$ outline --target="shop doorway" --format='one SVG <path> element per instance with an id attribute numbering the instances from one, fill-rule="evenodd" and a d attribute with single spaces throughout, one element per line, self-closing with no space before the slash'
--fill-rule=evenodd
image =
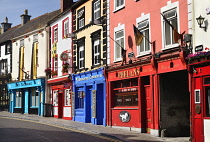
<path id="1" fill-rule="evenodd" d="M 58 118 L 62 118 L 63 116 L 63 105 L 64 107 L 63 101 L 64 103 L 63 96 L 63 92 L 58 92 Z"/>
<path id="2" fill-rule="evenodd" d="M 149 76 L 145 76 L 147 77 L 142 77 L 141 79 L 142 89 L 141 93 L 142 99 L 142 103 L 143 107 L 142 105 L 143 110 L 142 110 L 143 127 L 145 128 L 145 132 L 148 133 L 150 133 L 151 125 L 151 97 L 150 82 Z"/>
<path id="3" fill-rule="evenodd" d="M 188 89 L 188 75 L 187 71 L 183 70 L 185 71 L 179 71 L 168 73 L 162 74 L 159 76 L 160 80 L 160 134 L 166 136 L 172 137 L 189 136 L 190 134 L 190 121 L 189 117 L 190 111 L 190 97 Z"/>

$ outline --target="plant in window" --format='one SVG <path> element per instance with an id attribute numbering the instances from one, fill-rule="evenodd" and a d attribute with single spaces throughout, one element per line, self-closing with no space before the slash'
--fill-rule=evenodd
<path id="1" fill-rule="evenodd" d="M 50 74 L 52 70 L 51 69 L 51 68 L 46 68 L 45 71 L 45 73 L 49 74 L 49 72 Z"/>
<path id="2" fill-rule="evenodd" d="M 63 69 L 68 69 L 69 65 L 69 63 L 65 62 L 67 63 L 65 63 L 62 65 Z"/>
<path id="3" fill-rule="evenodd" d="M 189 54 L 186 58 L 188 61 L 188 63 L 199 62 L 201 60 L 205 60 L 209 59 L 210 55 L 210 51 L 206 52 L 201 52 L 193 53 Z"/>
<path id="4" fill-rule="evenodd" d="M 62 73 L 68 73 L 68 68 L 63 68 L 62 71 Z"/>
<path id="5" fill-rule="evenodd" d="M 57 76 L 57 71 L 53 71 L 51 72 L 52 76 Z"/>

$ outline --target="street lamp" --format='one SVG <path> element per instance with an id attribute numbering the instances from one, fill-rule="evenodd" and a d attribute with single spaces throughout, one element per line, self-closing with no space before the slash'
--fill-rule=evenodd
<path id="1" fill-rule="evenodd" d="M 200 15 L 198 18 L 196 18 L 198 24 L 200 28 L 204 28 L 205 32 L 206 30 L 206 26 L 202 26 L 205 18 Z"/>

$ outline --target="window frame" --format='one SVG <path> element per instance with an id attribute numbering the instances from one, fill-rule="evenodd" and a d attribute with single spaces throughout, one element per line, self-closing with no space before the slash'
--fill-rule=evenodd
<path id="1" fill-rule="evenodd" d="M 150 23 L 150 14 L 146 14 L 145 16 L 142 12 L 141 17 L 137 18 L 136 21 L 137 28 L 141 31 L 149 30 L 148 31 L 149 35 L 147 36 L 149 37 L 147 37 L 150 42 L 151 36 L 151 31 L 150 26 L 151 28 Z M 145 51 L 145 45 L 144 47 L 144 51 L 141 52 L 140 50 L 141 46 L 142 45 L 138 46 L 137 47 L 137 53 L 136 57 L 138 57 L 146 55 L 151 54 L 151 44 L 149 43 L 148 42 L 149 46 L 149 50 Z M 138 25 L 140 24 L 138 23 L 142 23 L 146 21 L 148 21 L 148 27 L 146 27 L 139 29 Z M 144 42 L 144 44 L 146 40 L 144 36 L 143 38 Z"/>
<path id="2" fill-rule="evenodd" d="M 65 18 L 62 22 L 62 34 L 63 40 L 69 33 L 69 17 Z"/>
<path id="3" fill-rule="evenodd" d="M 94 0 L 93 3 L 92 9 L 93 13 L 93 21 L 99 19 L 101 16 L 101 1 L 99 0 Z M 95 8 L 98 2 L 99 8 L 95 9 Z M 97 12 L 98 14 L 99 12 L 99 17 L 97 17 L 95 16 Z"/>
<path id="4" fill-rule="evenodd" d="M 77 10 L 77 29 L 80 29 L 83 28 L 85 26 L 85 7 L 80 8 L 79 10 Z M 82 14 L 79 15 L 80 11 Z M 82 11 L 84 11 L 82 12 Z M 79 15 L 79 16 L 78 15 Z"/>
<path id="5" fill-rule="evenodd" d="M 201 102 L 201 94 L 200 89 L 195 89 L 194 92 L 194 103 L 196 104 L 200 104 Z M 199 101 L 197 101 L 196 97 L 197 99 L 197 96 L 196 92 L 200 93 L 198 95 L 199 95 L 198 98 L 199 96 Z"/>
<path id="6" fill-rule="evenodd" d="M 115 12 L 125 7 L 125 0 L 114 0 L 114 12 Z M 123 1 L 123 4 L 122 4 L 118 6 L 117 5 L 117 1 Z"/>
<path id="7" fill-rule="evenodd" d="M 125 50 L 125 26 L 123 23 L 122 25 L 118 25 L 120 26 L 114 28 L 114 42 L 115 40 L 114 45 L 114 62 L 117 62 L 122 61 L 122 56 L 118 58 L 117 56 L 117 52 L 119 51 L 115 51 L 118 49 L 116 49 L 117 43 L 116 44 L 117 40 L 118 39 L 119 39 L 123 38 L 124 42 L 123 40 L 123 47 Z M 123 37 L 119 38 L 116 38 L 116 34 L 122 31 L 123 31 Z M 120 53 L 121 55 L 121 51 L 120 49 Z M 121 50 L 121 47 L 120 48 Z"/>
<path id="8" fill-rule="evenodd" d="M 52 29 L 52 44 L 56 42 L 58 42 L 58 24 L 57 24 L 53 26 Z"/>
<path id="9" fill-rule="evenodd" d="M 12 44 L 8 43 L 10 44 L 6 44 L 5 47 L 5 55 L 11 54 Z"/>
<path id="10" fill-rule="evenodd" d="M 65 93 L 64 102 L 64 106 L 71 106 L 71 94 L 70 89 L 65 89 Z M 68 93 L 68 94 L 67 95 L 67 93 Z"/>
<path id="11" fill-rule="evenodd" d="M 177 25 L 177 31 L 179 32 L 180 27 L 180 23 L 179 8 L 179 3 L 178 1 L 173 3 L 169 2 L 167 2 L 169 3 L 165 6 L 161 8 L 161 13 L 163 14 L 173 9 L 176 9 Z M 179 43 L 174 43 L 173 45 L 173 40 L 172 38 L 172 43 L 168 45 L 166 45 L 165 30 L 165 22 L 162 16 L 161 17 L 162 37 L 162 50 L 166 50 L 171 48 L 178 47 L 179 45 Z M 170 33 L 172 36 L 170 37 L 173 37 L 172 33 L 174 32 Z M 170 28 L 171 30 L 171 27 Z"/>

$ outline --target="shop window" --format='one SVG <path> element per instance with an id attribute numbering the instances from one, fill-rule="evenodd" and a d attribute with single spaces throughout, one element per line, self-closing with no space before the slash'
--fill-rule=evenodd
<path id="1" fill-rule="evenodd" d="M 196 104 L 200 103 L 200 89 L 196 89 L 195 92 L 195 102 Z"/>
<path id="2" fill-rule="evenodd" d="M 138 78 L 133 78 L 135 79 L 131 79 L 131 86 L 138 86 Z"/>
<path id="3" fill-rule="evenodd" d="M 122 88 L 126 87 L 130 87 L 131 86 L 130 82 L 132 81 L 130 80 L 126 79 L 128 80 L 123 80 L 122 83 Z"/>
<path id="4" fill-rule="evenodd" d="M 204 78 L 204 83 L 205 85 L 210 84 L 210 77 L 206 77 L 208 78 Z"/>
<path id="5" fill-rule="evenodd" d="M 16 94 L 15 103 L 15 107 L 21 107 L 22 105 L 22 92 L 17 91 Z"/>
<path id="6" fill-rule="evenodd" d="M 113 82 L 114 89 L 115 88 L 123 88 L 121 86 L 122 82 L 121 84 L 122 81 L 117 81 Z"/>
<path id="7" fill-rule="evenodd" d="M 77 94 L 78 92 L 77 96 L 77 100 L 76 98 L 77 102 L 76 101 L 77 105 L 76 108 L 80 108 L 80 109 L 84 108 L 84 99 L 85 95 L 84 91 L 78 91 Z"/>
<path id="8" fill-rule="evenodd" d="M 206 90 L 206 94 L 205 98 L 206 102 L 205 109 L 206 107 L 206 116 L 209 117 L 210 117 L 210 88 L 209 86 Z"/>
<path id="9" fill-rule="evenodd" d="M 120 107 L 125 106 L 137 106 L 138 104 L 138 93 L 137 88 L 131 88 L 129 89 L 115 90 L 115 105 L 113 106 L 117 107 L 122 106 Z"/>
<path id="10" fill-rule="evenodd" d="M 65 91 L 65 95 L 64 102 L 65 106 L 70 106 L 71 105 L 70 102 L 71 97 L 70 94 L 70 89 L 66 89 Z"/>
<path id="11" fill-rule="evenodd" d="M 54 90 L 56 91 L 53 91 L 53 106 L 58 106 L 58 90 Z"/>
<path id="12" fill-rule="evenodd" d="M 31 107 L 38 107 L 39 105 L 39 94 L 38 90 L 37 90 L 34 88 L 32 88 L 31 93 Z"/>

